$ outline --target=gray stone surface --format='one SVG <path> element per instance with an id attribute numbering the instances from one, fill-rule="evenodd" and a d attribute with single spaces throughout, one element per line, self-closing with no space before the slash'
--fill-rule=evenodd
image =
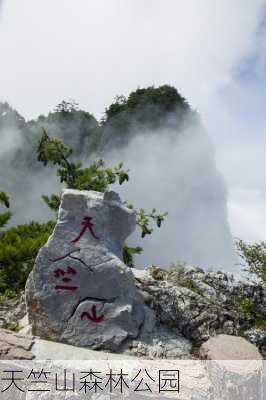
<path id="1" fill-rule="evenodd" d="M 158 359 L 190 359 L 192 346 L 190 341 L 185 338 L 182 334 L 175 329 L 171 329 L 165 325 L 160 324 L 160 322 L 156 321 L 156 316 L 153 310 L 146 306 L 145 307 L 145 319 L 139 335 L 137 339 L 129 341 L 126 345 L 123 352 L 140 358 L 147 358 L 153 360 Z"/>
<path id="2" fill-rule="evenodd" d="M 206 340 L 217 334 L 239 335 L 255 327 L 257 320 L 264 320 L 266 313 L 266 291 L 262 284 L 240 279 L 233 275 L 220 272 L 206 272 L 199 268 L 187 266 L 180 266 L 169 271 L 153 268 L 147 269 L 140 273 L 133 270 L 138 288 L 143 293 L 146 304 L 155 312 L 157 321 L 183 335 L 188 339 L 199 342 Z M 260 334 L 258 338 L 263 340 L 265 336 Z M 255 335 L 246 335 L 250 339 Z M 261 349 L 263 344 L 259 343 Z"/>
<path id="3" fill-rule="evenodd" d="M 27 282 L 26 289 L 26 300 L 29 319 L 34 335 L 71 344 L 98 349 L 107 349 L 115 351 L 128 338 L 136 338 L 144 318 L 143 303 L 143 297 L 136 288 L 132 271 L 121 261 L 122 255 L 122 247 L 125 240 L 134 230 L 136 222 L 134 212 L 123 206 L 117 194 L 113 192 L 104 193 L 69 190 L 65 190 L 62 195 L 62 199 L 57 223 L 53 233 L 44 247 L 39 251 L 34 268 Z"/>
<path id="4" fill-rule="evenodd" d="M 14 298 L 2 300 L 0 304 L 0 328 L 7 329 L 17 329 L 18 327 L 18 321 L 25 316 L 26 312 L 26 308 L 25 299 L 24 293 L 21 294 Z"/>
<path id="5" fill-rule="evenodd" d="M 87 348 L 78 347 L 62 343 L 49 341 L 41 339 L 35 338 L 33 346 L 31 350 L 34 356 L 38 360 L 114 360 L 131 359 L 135 358 L 127 354 L 120 354 L 94 350 Z"/>

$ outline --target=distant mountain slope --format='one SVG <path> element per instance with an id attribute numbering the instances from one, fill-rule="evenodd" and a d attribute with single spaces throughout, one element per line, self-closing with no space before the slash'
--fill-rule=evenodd
<path id="1" fill-rule="evenodd" d="M 139 264 L 158 263 L 163 266 L 179 260 L 203 266 L 233 268 L 234 257 L 232 236 L 228 222 L 226 189 L 223 179 L 216 168 L 214 149 L 198 115 L 176 89 L 166 85 L 157 88 L 153 87 L 136 89 L 128 97 L 120 96 L 105 110 L 104 118 L 99 122 L 89 113 L 79 109 L 75 103 L 63 101 L 49 114 L 28 122 L 6 103 L 0 103 L 0 187 L 12 194 L 14 215 L 13 223 L 26 222 L 31 219 L 44 220 L 52 216 L 41 199 L 41 195 L 53 193 L 60 188 L 54 173 L 37 162 L 34 148 L 44 128 L 52 136 L 58 137 L 73 148 L 75 157 L 87 163 L 93 158 L 102 157 L 111 164 L 121 161 L 131 169 L 129 184 L 119 189 L 124 198 L 134 202 L 136 206 L 150 208 L 154 206 L 160 210 L 169 212 L 169 216 L 163 227 L 150 238 L 136 243 L 146 250 L 139 259 Z"/>
<path id="2" fill-rule="evenodd" d="M 186 119 L 193 116 L 196 120 L 196 113 L 192 111 L 186 100 L 178 92 L 174 87 L 165 85 L 158 88 L 150 87 L 143 89 L 139 89 L 129 94 L 128 98 L 119 95 L 106 111 L 102 126 L 102 143 L 101 141 L 102 150 L 119 146 L 120 147 L 127 145 L 132 138 L 140 133 L 141 134 L 145 131 L 149 131 L 149 134 L 156 133 L 162 128 L 167 129 L 175 129 L 175 132 L 182 129 Z"/>

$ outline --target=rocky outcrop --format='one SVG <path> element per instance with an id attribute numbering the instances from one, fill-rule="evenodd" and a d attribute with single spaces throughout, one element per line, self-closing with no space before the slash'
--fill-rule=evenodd
<path id="1" fill-rule="evenodd" d="M 134 212 L 123 206 L 118 195 L 113 192 L 102 193 L 70 190 L 65 190 L 62 195 L 62 199 L 57 223 L 53 233 L 46 244 L 39 252 L 35 265 L 26 285 L 26 300 L 29 319 L 34 335 L 79 346 L 116 351 L 126 339 L 137 337 L 144 318 L 143 298 L 136 288 L 132 271 L 121 261 L 122 255 L 122 247 L 126 238 L 134 231 L 136 222 Z"/>
<path id="2" fill-rule="evenodd" d="M 26 314 L 26 310 L 25 297 L 23 292 L 22 294 L 17 296 L 18 297 L 2 300 L 0 304 L 0 328 L 14 330 L 18 329 L 19 325 L 19 320 L 23 318 Z"/>
<path id="3" fill-rule="evenodd" d="M 243 335 L 256 325 L 256 320 L 265 319 L 266 311 L 266 291 L 264 285 L 237 278 L 233 275 L 220 272 L 205 272 L 199 268 L 182 266 L 168 271 L 157 268 L 147 269 L 141 272 L 135 271 L 136 283 L 142 293 L 147 304 L 155 313 L 157 321 L 178 332 L 194 342 L 202 342 L 219 333 L 231 335 Z M 261 346 L 266 337 L 262 335 L 253 336 L 253 343 Z"/>

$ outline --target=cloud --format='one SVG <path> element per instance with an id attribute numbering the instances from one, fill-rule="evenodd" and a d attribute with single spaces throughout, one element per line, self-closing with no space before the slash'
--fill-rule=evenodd
<path id="1" fill-rule="evenodd" d="M 63 97 L 73 97 L 85 108 L 90 110 L 99 116 L 115 95 L 121 93 L 127 93 L 139 85 L 144 86 L 152 84 L 171 83 L 178 87 L 191 101 L 193 105 L 200 109 L 204 106 L 204 97 L 209 97 L 215 89 L 231 78 L 231 70 L 252 47 L 252 35 L 255 30 L 263 1 L 259 0 L 214 1 L 206 0 L 203 5 L 196 0 L 185 1 L 159 0 L 134 0 L 116 0 L 91 2 L 64 0 L 48 0 L 42 3 L 32 0 L 28 0 L 26 5 L 18 0 L 5 3 L 5 12 L 1 27 L 0 43 L 1 47 L 1 95 L 12 103 L 28 118 L 47 111 Z"/>
<path id="2" fill-rule="evenodd" d="M 186 129 L 180 132 L 173 131 L 168 128 L 161 129 L 156 134 L 147 131 L 142 133 L 131 141 L 128 147 L 121 151 L 117 149 L 108 157 L 111 164 L 124 160 L 125 166 L 130 168 L 130 183 L 116 189 L 128 200 L 138 208 L 144 208 L 149 212 L 153 206 L 162 212 L 168 211 L 168 216 L 160 229 L 155 229 L 152 235 L 140 241 L 137 234 L 132 242 L 144 248 L 143 256 L 138 257 L 138 265 L 144 266 L 152 264 L 166 267 L 173 263 L 180 261 L 204 267 L 222 268 L 233 271 L 235 260 L 233 243 L 228 222 L 226 203 L 227 195 L 224 181 L 215 166 L 214 151 L 210 140 L 206 133 L 199 125 L 195 126 L 188 121 Z"/>
<path id="3" fill-rule="evenodd" d="M 214 140 L 216 149 L 218 166 L 225 176 L 229 191 L 229 214 L 233 235 L 249 241 L 256 241 L 265 240 L 266 235 L 265 226 L 265 211 L 266 189 L 264 172 L 266 168 L 265 150 L 266 142 L 265 134 L 266 124 L 266 117 L 264 108 L 266 79 L 265 70 L 266 31 L 264 13 L 262 13 L 253 37 L 253 47 L 233 70 L 231 82 L 224 84 L 212 97 L 212 103 L 209 107 L 214 110 L 213 115 L 209 114 L 208 121 L 208 126 Z"/>

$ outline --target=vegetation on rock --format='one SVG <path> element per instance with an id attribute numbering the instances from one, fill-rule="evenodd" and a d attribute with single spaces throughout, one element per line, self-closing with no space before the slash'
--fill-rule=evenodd
<path id="1" fill-rule="evenodd" d="M 162 127 L 165 128 L 170 127 L 179 132 L 181 128 L 189 116 L 191 123 L 193 119 L 199 123 L 197 113 L 192 110 L 186 100 L 174 87 L 168 85 L 164 85 L 157 88 L 153 86 L 146 88 L 139 88 L 135 91 L 131 92 L 127 98 L 124 96 L 117 96 L 114 102 L 106 109 L 104 117 L 101 124 L 101 134 L 102 138 L 100 146 L 101 151 L 105 151 L 113 147 L 122 147 L 128 144 L 133 137 L 138 135 L 140 131 L 142 135 L 147 131 L 151 134 L 157 134 Z"/>
<path id="2" fill-rule="evenodd" d="M 246 243 L 242 240 L 238 240 L 236 243 L 237 247 L 240 257 L 244 260 L 247 267 L 248 272 L 254 275 L 261 280 L 266 284 L 266 243 L 262 241 L 263 242 L 251 244 Z"/>

